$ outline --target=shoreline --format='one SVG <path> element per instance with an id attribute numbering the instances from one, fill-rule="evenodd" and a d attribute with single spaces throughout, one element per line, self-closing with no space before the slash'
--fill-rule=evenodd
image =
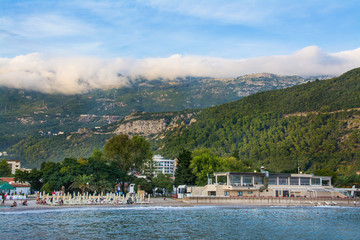
<path id="1" fill-rule="evenodd" d="M 243 208 L 252 207 L 326 207 L 330 208 L 335 207 L 346 207 L 357 208 L 360 206 L 339 205 L 332 206 L 328 205 L 321 205 L 299 204 L 256 204 L 247 202 L 237 203 L 239 202 L 233 203 L 189 203 L 179 200 L 168 198 L 165 200 L 162 198 L 153 198 L 150 203 L 144 204 L 133 204 L 129 205 L 125 204 L 119 205 L 93 204 L 71 205 L 55 205 L 57 206 L 50 205 L 46 205 L 36 204 L 36 201 L 32 199 L 28 200 L 28 206 L 23 206 L 19 200 L 17 207 L 11 207 L 13 201 L 9 200 L 5 202 L 5 206 L 0 207 L 0 213 L 23 212 L 29 212 L 38 210 L 42 211 L 43 210 L 74 209 L 97 208 L 125 208 L 148 207 L 185 207 L 208 206 L 238 207 L 245 207 Z"/>

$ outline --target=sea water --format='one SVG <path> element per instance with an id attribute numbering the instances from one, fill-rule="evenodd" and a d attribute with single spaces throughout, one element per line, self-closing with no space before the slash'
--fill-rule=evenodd
<path id="1" fill-rule="evenodd" d="M 2 239 L 360 239 L 360 208 L 332 207 L 240 207 L 213 206 L 187 207 L 152 207 L 130 207 L 108 208 L 104 207 L 51 209 L 20 211 L 6 211 L 0 212 L 0 235 Z"/>

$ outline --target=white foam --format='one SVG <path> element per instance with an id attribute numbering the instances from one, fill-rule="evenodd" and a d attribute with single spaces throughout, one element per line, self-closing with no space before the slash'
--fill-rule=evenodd
<path id="1" fill-rule="evenodd" d="M 8 211 L 0 212 L 0 215 L 13 215 L 30 214 L 34 214 L 53 213 L 60 212 L 58 213 L 66 212 L 97 211 L 138 211 L 168 210 L 190 210 L 205 209 L 218 208 L 218 206 L 134 206 L 112 207 L 100 206 L 98 207 L 77 207 L 49 209 L 49 208 L 36 209 L 22 210 Z"/>

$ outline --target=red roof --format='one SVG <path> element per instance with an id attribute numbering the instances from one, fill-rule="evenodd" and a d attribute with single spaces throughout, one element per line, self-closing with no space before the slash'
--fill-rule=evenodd
<path id="1" fill-rule="evenodd" d="M 14 178 L 12 177 L 3 177 L 1 178 L 0 179 L 1 181 L 5 181 L 9 183 L 12 182 L 14 182 Z"/>
<path id="2" fill-rule="evenodd" d="M 13 187 L 17 188 L 18 187 L 31 187 L 28 185 L 16 183 L 11 183 L 10 185 Z"/>

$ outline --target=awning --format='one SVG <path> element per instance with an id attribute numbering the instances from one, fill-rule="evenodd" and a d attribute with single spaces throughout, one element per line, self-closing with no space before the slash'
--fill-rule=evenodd
<path id="1" fill-rule="evenodd" d="M 16 188 L 11 186 L 8 182 L 0 182 L 0 190 L 15 190 Z"/>

